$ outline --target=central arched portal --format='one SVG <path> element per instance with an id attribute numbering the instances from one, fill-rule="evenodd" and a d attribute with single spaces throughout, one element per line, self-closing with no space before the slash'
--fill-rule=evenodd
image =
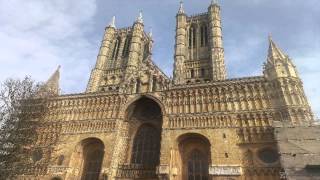
<path id="1" fill-rule="evenodd" d="M 128 152 L 128 159 L 130 168 L 136 172 L 133 178 L 144 179 L 152 179 L 156 178 L 156 168 L 159 164 L 160 160 L 160 144 L 161 140 L 162 118 L 162 113 L 161 108 L 158 103 L 154 100 L 150 98 L 146 97 L 142 97 L 130 105 L 127 110 L 127 117 L 129 125 L 129 133 L 131 137 L 130 143 L 130 152 Z"/>

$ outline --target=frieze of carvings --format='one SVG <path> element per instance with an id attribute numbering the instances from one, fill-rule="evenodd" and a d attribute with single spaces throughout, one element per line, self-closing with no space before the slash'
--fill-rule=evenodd
<path id="1" fill-rule="evenodd" d="M 236 115 L 237 123 L 238 127 L 268 127 L 272 126 L 272 122 L 274 119 L 274 112 L 266 111 L 259 111 L 255 112 L 250 112 L 238 114 Z"/>
<path id="2" fill-rule="evenodd" d="M 255 176 L 280 176 L 281 168 L 279 167 L 250 167 L 246 168 L 242 168 L 243 173 L 244 175 Z"/>
<path id="3" fill-rule="evenodd" d="M 164 127 L 173 129 L 178 128 L 231 128 L 238 127 L 236 128 L 249 127 L 272 127 L 272 122 L 274 118 L 274 112 L 270 111 L 257 111 L 255 112 L 249 112 L 238 114 L 233 114 L 215 113 L 211 114 L 207 113 L 202 113 L 197 115 L 189 116 L 169 116 L 168 127 Z"/>
<path id="4" fill-rule="evenodd" d="M 169 114 L 186 113 L 201 113 L 205 112 L 228 111 L 236 111 L 257 110 L 268 109 L 271 105 L 271 101 L 270 94 L 265 86 L 261 84 L 232 84 L 228 85 L 222 84 L 220 86 L 204 87 L 194 87 L 186 89 L 173 89 L 165 93 L 165 98 L 164 100 L 168 110 Z"/>
<path id="5" fill-rule="evenodd" d="M 125 95 L 103 93 L 99 94 L 88 95 L 82 94 L 75 95 L 61 96 L 56 98 L 50 99 L 47 105 L 49 109 L 59 110 L 59 109 L 63 110 L 67 109 L 71 109 L 83 107 L 83 108 L 88 107 L 103 107 L 111 105 L 118 105 L 122 104 L 127 101 L 126 100 L 126 96 Z"/>
<path id="6" fill-rule="evenodd" d="M 49 166 L 47 170 L 47 173 L 50 174 L 58 175 L 65 174 L 68 172 L 71 172 L 72 170 L 72 168 L 71 167 L 61 166 Z"/>
<path id="7" fill-rule="evenodd" d="M 123 165 L 119 165 L 118 168 L 116 177 L 121 178 L 147 178 L 152 179 L 157 177 L 156 174 L 156 170 L 155 168 L 145 167 L 141 166 L 143 165 L 135 164 L 125 164 Z"/>
<path id="8" fill-rule="evenodd" d="M 72 134 L 91 133 L 98 133 L 111 132 L 115 130 L 116 124 L 116 120 L 88 120 L 84 121 L 68 121 L 64 123 L 63 122 L 62 134 Z"/>
<path id="9" fill-rule="evenodd" d="M 241 144 L 245 144 L 250 143 L 248 144 L 257 143 L 275 142 L 274 132 L 274 128 L 270 127 L 250 127 L 246 128 L 241 128 L 237 129 L 237 133 L 240 143 Z"/>
<path id="10" fill-rule="evenodd" d="M 217 115 L 213 116 L 200 116 L 180 117 L 175 117 L 169 118 L 169 128 L 175 129 L 176 128 L 209 128 L 207 127 L 216 128 L 227 128 L 236 127 L 236 121 L 234 120 L 232 120 L 231 116 L 227 115 Z"/>
<path id="11" fill-rule="evenodd" d="M 73 120 L 96 119 L 100 119 L 113 118 L 117 117 L 119 113 L 120 106 L 119 102 L 112 102 L 114 103 L 87 106 L 83 106 L 73 107 L 72 109 L 68 108 L 62 109 L 64 108 L 52 109 L 47 113 L 46 120 L 64 120 L 68 121 Z"/>

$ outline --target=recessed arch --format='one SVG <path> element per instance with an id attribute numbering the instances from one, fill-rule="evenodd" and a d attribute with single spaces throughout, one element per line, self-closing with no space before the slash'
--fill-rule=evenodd
<path id="1" fill-rule="evenodd" d="M 191 180 L 197 179 L 198 180 L 205 180 L 209 178 L 209 174 L 208 170 L 211 163 L 211 145 L 209 140 L 204 135 L 196 133 L 188 133 L 181 135 L 177 138 L 177 142 L 180 158 L 178 165 L 181 170 L 180 179 Z"/>
<path id="2" fill-rule="evenodd" d="M 104 145 L 102 141 L 100 139 L 96 138 L 87 138 L 81 142 L 83 150 L 82 152 L 83 154 L 83 159 L 82 176 L 82 180 L 98 180 L 100 175 L 101 167 L 102 169 L 102 164 L 104 153 Z"/>
<path id="3" fill-rule="evenodd" d="M 155 97 L 146 95 L 141 95 L 143 96 L 138 96 L 132 99 L 126 106 L 124 117 L 124 119 L 127 124 L 129 137 L 128 139 L 128 149 L 125 163 L 129 165 L 131 169 L 135 170 L 148 171 L 154 172 L 147 175 L 149 177 L 143 177 L 149 179 L 154 179 L 156 176 L 156 168 L 159 164 L 160 160 L 160 154 L 161 136 L 163 117 L 163 107 L 159 100 Z M 136 177 L 141 179 L 142 177 Z"/>
<path id="4" fill-rule="evenodd" d="M 69 166 L 78 168 L 79 172 L 78 176 L 82 180 L 96 180 L 99 178 L 102 166 L 105 150 L 105 146 L 102 140 L 98 138 L 94 137 L 88 137 L 78 142 L 72 155 L 69 164 Z"/>

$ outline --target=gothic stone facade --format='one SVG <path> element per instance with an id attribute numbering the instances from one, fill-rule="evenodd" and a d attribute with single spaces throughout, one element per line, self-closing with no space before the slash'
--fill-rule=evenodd
<path id="1" fill-rule="evenodd" d="M 38 121 L 37 139 L 31 146 L 29 154 L 34 165 L 25 167 L 18 178 L 23 179 L 62 179 L 69 180 L 124 179 L 168 179 L 172 180 L 243 179 L 285 179 L 279 155 L 279 150 L 274 131 L 275 124 L 299 128 L 313 125 L 313 116 L 304 92 L 302 82 L 290 58 L 281 51 L 271 39 L 267 58 L 262 76 L 227 79 L 225 67 L 219 4 L 211 3 L 206 13 L 189 16 L 185 14 L 182 4 L 176 16 L 176 39 L 174 61 L 174 79 L 169 78 L 151 61 L 152 34 L 145 33 L 142 15 L 137 18 L 132 27 L 116 29 L 114 19 L 106 28 L 101 47 L 85 93 L 79 94 L 61 95 L 45 99 L 35 99 L 33 103 L 28 104 L 28 113 L 35 113 L 33 120 Z"/>

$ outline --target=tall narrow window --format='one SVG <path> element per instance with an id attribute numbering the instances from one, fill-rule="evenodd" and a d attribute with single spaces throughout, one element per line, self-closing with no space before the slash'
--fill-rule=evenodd
<path id="1" fill-rule="evenodd" d="M 121 40 L 119 36 L 115 42 L 114 49 L 113 50 L 112 59 L 117 59 L 119 51 L 119 48 Z"/>
<path id="2" fill-rule="evenodd" d="M 193 39 L 193 47 L 196 47 L 196 28 L 195 27 L 191 28 L 193 29 L 193 35 L 192 33 Z"/>
<path id="3" fill-rule="evenodd" d="M 153 77 L 152 86 L 152 91 L 156 91 L 157 89 L 157 80 L 155 76 Z"/>
<path id="4" fill-rule="evenodd" d="M 207 46 L 208 44 L 208 33 L 207 26 L 204 26 L 204 46 Z"/>
<path id="5" fill-rule="evenodd" d="M 189 30 L 189 48 L 193 47 L 192 46 L 192 33 L 193 31 L 191 27 Z"/>
<path id="6" fill-rule="evenodd" d="M 136 82 L 136 93 L 139 93 L 140 91 L 141 83 L 140 79 L 137 79 Z"/>
<path id="7" fill-rule="evenodd" d="M 188 180 L 208 180 L 208 161 L 205 155 L 203 155 L 198 149 L 192 151 L 188 159 Z"/>
<path id="8" fill-rule="evenodd" d="M 160 133 L 153 127 L 149 125 L 142 125 L 139 129 L 134 139 L 133 149 L 132 152 L 132 158 L 131 160 L 133 164 L 140 164 L 146 167 L 150 167 L 155 168 L 159 163 L 160 143 Z"/>
<path id="9" fill-rule="evenodd" d="M 194 78 L 194 70 L 192 69 L 191 68 L 190 73 L 191 78 Z"/>
<path id="10" fill-rule="evenodd" d="M 201 26 L 200 37 L 200 43 L 202 48 L 204 45 L 204 37 L 205 39 L 204 34 L 204 26 Z"/>
<path id="11" fill-rule="evenodd" d="M 116 60 L 118 58 L 120 47 L 121 42 L 121 38 L 119 37 L 117 41 L 118 41 L 116 53 L 115 58 Z"/>
<path id="12" fill-rule="evenodd" d="M 202 68 L 201 71 L 201 77 L 205 77 L 205 69 Z"/>
<path id="13" fill-rule="evenodd" d="M 125 54 L 126 58 L 128 56 L 130 51 L 131 37 L 129 36 L 127 36 L 127 42 Z"/>
<path id="14" fill-rule="evenodd" d="M 122 53 L 122 56 L 125 57 L 127 56 L 127 53 L 128 49 L 127 51 L 128 47 L 128 42 L 129 44 L 128 40 L 129 42 L 129 37 L 127 36 L 125 40 L 125 42 Z"/>

